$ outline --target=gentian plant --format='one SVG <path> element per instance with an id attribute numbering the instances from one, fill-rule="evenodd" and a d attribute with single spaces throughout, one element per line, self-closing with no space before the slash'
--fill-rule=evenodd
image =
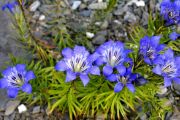
<path id="1" fill-rule="evenodd" d="M 32 91 L 32 88 L 30 84 L 29 85 L 29 81 L 35 78 L 35 76 L 33 72 L 34 71 L 26 71 L 26 65 L 24 64 L 17 64 L 17 65 L 13 67 L 9 67 L 5 70 L 2 72 L 3 78 L 0 79 L 0 88 L 4 88 L 7 89 L 8 96 L 11 98 L 15 98 L 18 94 L 18 91 L 21 90 L 24 92 L 28 93 L 29 95 Z"/>

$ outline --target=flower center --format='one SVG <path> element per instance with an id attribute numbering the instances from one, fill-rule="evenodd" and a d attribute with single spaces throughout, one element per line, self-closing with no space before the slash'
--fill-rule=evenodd
<path id="1" fill-rule="evenodd" d="M 8 86 L 14 87 L 18 87 L 17 88 L 22 86 L 24 84 L 24 80 L 22 75 L 19 73 L 11 73 L 10 77 L 9 75 L 8 78 Z"/>
<path id="2" fill-rule="evenodd" d="M 110 48 L 106 50 L 104 54 L 105 57 L 107 61 L 110 65 L 114 67 L 114 66 L 118 65 L 121 61 L 121 53 L 120 55 L 121 50 L 116 48 Z"/>
<path id="3" fill-rule="evenodd" d="M 150 59 L 154 59 L 153 52 L 154 54 L 154 50 L 150 49 L 147 51 L 147 55 Z"/>
<path id="4" fill-rule="evenodd" d="M 171 62 L 172 63 L 167 63 L 162 69 L 163 72 L 169 74 L 171 74 L 175 72 L 176 70 L 173 63 Z"/>
<path id="5" fill-rule="evenodd" d="M 125 77 L 121 77 L 120 76 L 119 81 L 125 85 L 127 82 L 127 78 Z"/>
<path id="6" fill-rule="evenodd" d="M 66 62 L 67 65 L 72 71 L 77 72 L 82 72 L 88 69 L 89 67 L 87 59 L 87 57 L 85 57 L 81 54 L 78 54 L 76 55 L 70 59 Z"/>

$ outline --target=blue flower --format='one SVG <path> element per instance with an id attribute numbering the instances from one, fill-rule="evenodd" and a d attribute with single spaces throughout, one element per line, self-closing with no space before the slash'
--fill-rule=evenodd
<path id="1" fill-rule="evenodd" d="M 169 37 L 171 40 L 175 40 L 179 38 L 177 37 L 180 37 L 180 34 L 176 33 L 177 32 L 172 32 L 169 36 Z"/>
<path id="2" fill-rule="evenodd" d="M 146 36 L 144 37 L 140 40 L 140 51 L 139 49 L 140 55 L 142 55 L 144 57 L 144 61 L 148 64 L 151 65 L 153 64 L 153 60 L 159 55 L 159 52 L 165 48 L 165 45 L 161 44 L 160 46 L 159 43 L 161 37 L 159 36 L 154 36 L 150 37 Z"/>
<path id="3" fill-rule="evenodd" d="M 11 3 L 9 2 L 6 4 L 2 6 L 2 7 L 3 12 L 6 8 L 12 13 L 13 13 L 14 9 L 18 4 L 18 2 L 16 1 Z"/>
<path id="4" fill-rule="evenodd" d="M 178 24 L 180 23 L 180 1 L 178 0 L 173 0 L 175 1 L 169 0 L 163 0 L 163 1 L 160 6 L 161 8 L 161 15 L 163 16 L 167 23 L 166 23 L 167 25 Z"/>
<path id="5" fill-rule="evenodd" d="M 128 58 L 128 53 L 132 51 L 128 50 L 126 50 L 123 43 L 119 42 L 107 41 L 109 42 L 107 42 L 103 44 L 96 50 L 95 54 L 98 56 L 96 61 L 94 62 L 99 66 L 105 64 L 105 66 L 103 68 L 103 74 L 106 76 L 111 75 L 113 72 L 113 68 L 115 68 L 120 72 L 125 69 L 121 69 L 121 68 L 125 68 L 123 64 L 125 63 L 123 62 L 132 62 L 130 58 Z"/>
<path id="6" fill-rule="evenodd" d="M 75 46 L 74 50 L 70 49 L 71 48 L 66 48 L 62 50 L 62 54 L 64 57 L 63 59 L 56 64 L 55 69 L 58 71 L 66 71 L 66 82 L 69 82 L 74 80 L 79 76 L 82 81 L 84 85 L 85 87 L 89 81 L 88 73 L 95 75 L 100 75 L 100 71 L 98 67 L 97 66 L 93 66 L 92 64 L 94 61 L 95 57 L 94 55 L 90 55 L 88 51 L 84 48 L 86 47 L 79 46 Z"/>
<path id="7" fill-rule="evenodd" d="M 107 77 L 108 80 L 112 82 L 117 82 L 114 88 L 114 92 L 116 92 L 116 93 L 121 91 L 125 86 L 132 92 L 135 92 L 135 88 L 132 82 L 136 80 L 138 78 L 138 74 L 134 74 L 131 72 L 131 68 L 126 68 L 125 71 L 117 74 L 112 74 Z"/>
<path id="8" fill-rule="evenodd" d="M 29 94 L 32 92 L 32 88 L 30 84 L 28 83 L 29 81 L 30 80 L 35 78 L 35 76 L 33 72 L 31 71 L 26 71 L 25 67 L 27 66 L 23 64 L 17 64 L 17 65 L 13 67 L 9 67 L 5 70 L 2 73 L 3 77 L 4 78 L 0 79 L 0 88 L 3 88 L 7 89 L 8 96 L 11 98 L 14 98 L 18 95 L 18 91 L 21 90 L 24 92 L 25 92 Z"/>
<path id="9" fill-rule="evenodd" d="M 157 65 L 153 68 L 153 72 L 164 77 L 164 83 L 165 87 L 166 87 L 170 86 L 172 81 L 173 81 L 178 84 L 180 84 L 180 57 L 174 57 L 174 54 L 172 50 L 170 49 L 168 49 L 165 53 L 161 55 L 156 59 L 154 60 L 154 64 Z"/>

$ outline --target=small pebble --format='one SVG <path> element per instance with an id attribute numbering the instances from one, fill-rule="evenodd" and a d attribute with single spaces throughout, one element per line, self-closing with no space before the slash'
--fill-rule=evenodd
<path id="1" fill-rule="evenodd" d="M 22 104 L 18 106 L 18 110 L 20 114 L 26 112 L 27 111 L 27 107 L 23 104 Z"/>
<path id="2" fill-rule="evenodd" d="M 41 21 L 45 20 L 45 15 L 40 15 L 39 20 Z"/>
<path id="3" fill-rule="evenodd" d="M 36 0 L 38 1 L 33 2 L 30 6 L 29 9 L 31 12 L 35 12 L 40 5 L 41 5 L 40 1 Z"/>
<path id="4" fill-rule="evenodd" d="M 20 101 L 16 100 L 11 100 L 13 101 L 8 101 L 8 103 L 6 105 L 5 115 L 7 116 L 13 113 L 18 105 L 20 104 Z"/>
<path id="5" fill-rule="evenodd" d="M 107 3 L 105 2 L 101 2 L 97 3 L 93 3 L 88 6 L 89 9 L 98 9 L 96 10 L 106 9 L 107 7 Z"/>
<path id="6" fill-rule="evenodd" d="M 31 113 L 35 114 L 40 112 L 40 106 L 37 106 L 33 108 L 33 112 Z"/>
<path id="7" fill-rule="evenodd" d="M 72 10 L 76 10 L 81 4 L 81 1 L 74 1 L 72 7 L 71 8 Z"/>
<path id="8" fill-rule="evenodd" d="M 94 33 L 88 32 L 86 32 L 87 39 L 88 38 L 93 38 L 94 37 Z"/>

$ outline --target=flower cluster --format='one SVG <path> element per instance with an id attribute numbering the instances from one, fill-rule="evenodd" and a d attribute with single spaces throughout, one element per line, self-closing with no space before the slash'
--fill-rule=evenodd
<path id="1" fill-rule="evenodd" d="M 11 98 L 15 98 L 18 94 L 18 91 L 21 90 L 24 92 L 28 93 L 29 95 L 32 91 L 32 88 L 30 84 L 28 82 L 33 79 L 35 78 L 35 76 L 33 72 L 34 71 L 26 71 L 26 65 L 22 64 L 17 64 L 16 66 L 7 68 L 7 69 L 2 72 L 3 78 L 0 79 L 0 88 L 4 88 L 7 89 L 8 96 Z"/>
<path id="2" fill-rule="evenodd" d="M 18 2 L 16 1 L 13 2 L 9 2 L 6 4 L 2 6 L 2 9 L 3 11 L 7 9 L 12 13 L 15 13 L 13 12 L 15 8 L 18 4 Z"/>
<path id="3" fill-rule="evenodd" d="M 174 41 L 175 40 L 177 40 L 180 36 L 180 34 L 176 32 L 172 32 L 169 36 L 170 39 Z"/>
<path id="4" fill-rule="evenodd" d="M 79 46 L 75 46 L 74 50 L 73 50 L 69 48 L 65 48 L 62 52 L 63 57 L 64 55 L 64 59 L 63 59 L 56 64 L 55 69 L 58 71 L 66 71 L 66 82 L 69 82 L 74 80 L 79 76 L 82 81 L 85 87 L 89 81 L 89 79 L 88 74 L 99 75 L 100 75 L 100 71 L 98 67 L 97 66 L 93 66 L 93 63 L 96 57 L 95 55 L 90 55 L 88 51 L 84 48 L 86 47 Z"/>
<path id="5" fill-rule="evenodd" d="M 66 82 L 69 82 L 74 80 L 79 76 L 85 87 L 89 81 L 89 79 L 88 74 L 99 75 L 100 75 L 100 71 L 99 66 L 103 66 L 102 72 L 105 77 L 110 81 L 113 82 L 117 82 L 116 87 L 115 85 L 114 91 L 117 92 L 121 91 L 124 86 L 128 87 L 130 91 L 134 92 L 136 90 L 135 89 L 132 83 L 137 77 L 139 75 L 134 75 L 131 70 L 132 66 L 132 61 L 129 57 L 128 59 L 128 54 L 130 50 L 125 49 L 123 43 L 119 42 L 115 42 L 111 40 L 101 45 L 93 54 L 89 54 L 89 53 L 84 47 L 80 46 L 76 46 L 73 50 L 69 48 L 65 48 L 62 52 L 62 55 L 65 57 L 57 63 L 55 67 L 56 71 L 66 71 Z M 125 66 L 124 63 L 129 63 L 128 67 Z"/>
<path id="6" fill-rule="evenodd" d="M 164 18 L 166 22 L 167 25 L 178 24 L 180 23 L 180 1 L 178 0 L 163 0 L 163 1 L 160 6 L 161 8 L 161 14 Z"/>

